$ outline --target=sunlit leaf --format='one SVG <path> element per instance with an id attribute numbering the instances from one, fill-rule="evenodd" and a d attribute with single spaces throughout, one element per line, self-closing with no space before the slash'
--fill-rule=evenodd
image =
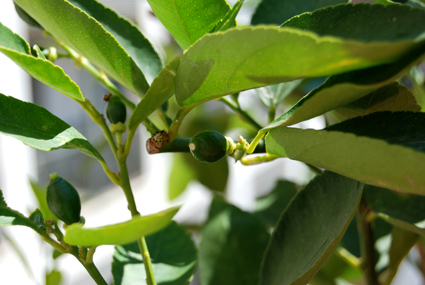
<path id="1" fill-rule="evenodd" d="M 422 172 L 425 166 L 425 134 L 423 127 L 425 120 L 425 114 L 417 112 L 378 112 L 362 117 L 354 118 L 332 126 L 324 130 L 303 130 L 292 128 L 282 128 L 272 129 L 266 137 L 266 147 L 268 153 L 301 161 L 356 179 L 365 183 L 409 193 L 425 194 L 425 177 Z"/>
<path id="2" fill-rule="evenodd" d="M 78 86 L 69 76 L 64 73 L 63 69 L 44 58 L 44 56 L 37 57 L 31 56 L 30 48 L 27 42 L 18 35 L 14 33 L 8 28 L 0 23 L 0 51 L 36 79 L 54 89 L 68 96 L 73 99 L 80 101 L 84 100 L 83 96 Z"/>
<path id="3" fill-rule="evenodd" d="M 65 237 L 66 242 L 73 245 L 86 246 L 93 246 L 109 244 L 112 245 L 119 245 L 131 243 L 144 236 L 152 234 L 166 227 L 177 212 L 180 207 L 175 207 L 147 216 L 137 216 L 126 222 L 95 228 L 84 228 L 82 224 L 76 223 L 67 227 Z"/>
<path id="4" fill-rule="evenodd" d="M 45 151 L 50 151 L 61 148 L 70 149 L 77 149 L 85 154 L 96 158 L 101 161 L 104 161 L 99 152 L 88 142 L 86 138 L 75 129 L 54 115 L 44 108 L 34 104 L 18 100 L 18 99 L 0 94 L 0 132 L 6 135 L 13 137 L 34 148 Z"/>

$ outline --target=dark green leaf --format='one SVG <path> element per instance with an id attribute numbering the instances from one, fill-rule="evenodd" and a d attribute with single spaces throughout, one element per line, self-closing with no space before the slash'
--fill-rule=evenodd
<path id="1" fill-rule="evenodd" d="M 162 68 L 162 62 L 157 52 L 152 45 L 144 36 L 135 25 L 128 20 L 120 16 L 114 11 L 95 0 L 69 0 L 70 3 L 86 12 L 90 16 L 94 18 L 104 27 L 106 31 L 110 32 L 136 63 L 143 73 L 148 83 L 151 83 L 161 70 Z"/>
<path id="2" fill-rule="evenodd" d="M 6 206 L 4 200 L 2 191 L 0 189 L 0 197 L 3 199 L 0 199 L 0 226 L 4 226 L 19 225 L 28 227 L 32 229 L 41 235 L 46 235 L 46 233 L 44 225 L 38 223 L 37 221 L 40 221 L 40 217 L 35 215 L 41 215 L 41 212 L 38 210 L 35 212 L 33 218 L 36 222 L 35 222 L 28 218 L 24 216 L 20 213 Z"/>
<path id="3" fill-rule="evenodd" d="M 154 274 L 158 285 L 185 285 L 189 284 L 195 272 L 197 259 L 196 250 L 190 235 L 186 230 L 172 221 L 166 228 L 145 238 L 149 249 Z M 115 247 L 114 258 L 112 265 L 112 272 L 114 279 L 114 284 L 118 285 L 139 284 L 147 284 L 145 280 L 146 278 L 143 261 L 137 242 L 127 245 Z"/>
<path id="4" fill-rule="evenodd" d="M 362 117 L 354 118 L 332 126 L 324 130 L 303 130 L 292 128 L 286 128 L 272 129 L 266 138 L 267 152 L 273 154 L 305 162 L 319 167 L 324 168 L 366 183 L 408 193 L 425 194 L 425 177 L 421 169 L 425 169 L 425 133 L 423 129 L 425 122 L 425 114 L 416 112 L 379 112 Z"/>
<path id="5" fill-rule="evenodd" d="M 49 151 L 61 148 L 72 149 L 76 148 L 82 152 L 88 155 L 96 158 L 100 161 L 104 161 L 100 154 L 77 130 L 49 112 L 49 111 L 42 107 L 10 97 L 0 94 L 0 132 L 6 135 L 13 137 L 34 148 L 45 151 Z"/>
<path id="6" fill-rule="evenodd" d="M 81 10 L 65 0 L 15 0 L 16 3 L 27 13 L 32 17 L 54 37 L 85 57 L 127 88 L 132 91 L 140 95 L 146 92 L 149 86 L 143 74 L 137 65 L 113 36 L 101 26 L 101 24 Z"/>
<path id="7" fill-rule="evenodd" d="M 228 11 L 224 18 L 220 20 L 214 28 L 212 32 L 224 31 L 232 27 L 236 27 L 236 17 L 238 14 L 243 4 L 244 0 L 239 0 L 239 1 L 235 3 L 232 9 Z"/>
<path id="8" fill-rule="evenodd" d="M 282 28 L 265 26 L 245 27 L 228 30 L 222 33 L 217 33 L 206 35 L 186 51 L 179 66 L 176 78 L 176 97 L 180 106 L 196 105 L 228 94 L 232 94 L 244 90 L 293 80 L 298 78 L 326 76 L 379 65 L 396 61 L 415 47 L 423 51 L 423 43 L 420 39 L 420 34 L 411 34 L 403 40 L 397 38 L 389 39 L 385 42 L 367 42 L 331 37 L 318 37 L 316 33 L 288 28 Z M 377 34 L 377 40 L 381 39 Z M 423 15 L 425 20 L 425 9 Z"/>
<path id="9" fill-rule="evenodd" d="M 274 231 L 263 260 L 260 283 L 265 285 L 306 284 L 316 274 L 338 244 L 357 210 L 363 187 L 362 183 L 330 172 L 326 172 L 315 178 L 302 190 L 297 194 L 282 215 Z"/>
<path id="10" fill-rule="evenodd" d="M 64 240 L 71 245 L 89 246 L 95 246 L 108 244 L 111 245 L 121 245 L 136 241 L 142 237 L 152 234 L 166 227 L 177 212 L 180 207 L 173 207 L 151 215 L 145 216 L 134 216 L 131 220 L 124 222 L 96 228 L 83 228 L 83 224 L 77 223 L 67 226 Z"/>
<path id="11" fill-rule="evenodd" d="M 148 91 L 144 97 L 139 103 L 136 107 L 130 119 L 129 128 L 134 130 L 142 122 L 151 114 L 171 97 L 174 93 L 174 80 L 181 58 L 176 57 L 166 65 L 152 83 L 152 84 Z"/>
<path id="12" fill-rule="evenodd" d="M 20 18 L 29 25 L 38 28 L 43 29 L 39 23 L 37 22 L 31 17 L 15 3 L 14 2 L 15 9 Z"/>
<path id="13" fill-rule="evenodd" d="M 361 3 L 357 4 L 349 4 L 321 9 L 311 13 L 307 13 L 291 19 L 283 24 L 282 27 L 291 27 L 306 31 L 314 32 L 321 36 L 330 36 L 366 42 L 387 41 L 393 42 L 400 41 L 417 41 L 423 38 L 425 31 L 425 10 L 402 5 L 375 5 L 367 3 Z"/>
<path id="14" fill-rule="evenodd" d="M 37 58 L 31 55 L 30 47 L 26 41 L 18 35 L 13 33 L 10 29 L 4 26 L 0 22 L 0 51 L 12 60 L 24 70 L 36 79 L 56 90 L 68 96 L 73 99 L 80 101 L 84 100 L 83 96 L 77 84 L 71 80 L 69 76 L 64 73 L 63 69 L 42 57 Z"/>
<path id="15" fill-rule="evenodd" d="M 182 154 L 178 153 L 173 155 L 173 163 L 172 168 L 169 179 L 168 193 L 168 197 L 171 201 L 176 198 L 182 194 L 185 190 L 190 182 L 196 178 L 196 174 L 194 170 L 187 164 Z"/>
<path id="16" fill-rule="evenodd" d="M 322 1 L 312 0 L 303 1 L 295 0 L 262 0 L 256 9 L 251 21 L 252 25 L 265 24 L 273 24 L 280 25 L 289 19 L 297 15 L 307 12 L 311 12 L 318 9 L 329 6 L 343 3 L 347 3 L 347 0 L 320 0 Z"/>
<path id="17" fill-rule="evenodd" d="M 258 199 L 256 203 L 254 215 L 261 219 L 268 225 L 274 227 L 280 216 L 282 212 L 287 206 L 291 200 L 297 192 L 295 184 L 291 182 L 279 180 L 276 186 L 271 193 L 265 196 Z"/>
<path id="18" fill-rule="evenodd" d="M 289 126 L 325 113 L 334 109 L 345 105 L 371 93 L 371 92 L 392 82 L 400 77 L 405 73 L 424 59 L 424 50 L 421 48 L 417 48 L 397 61 L 393 63 L 333 76 L 329 77 L 322 85 L 313 90 L 289 110 L 277 119 L 263 129 L 268 129 L 280 126 Z"/>
<path id="19" fill-rule="evenodd" d="M 228 204 L 216 197 L 213 201 L 211 207 L 208 220 L 202 232 L 199 250 L 200 274 L 201 284 L 206 285 L 214 285 L 218 284 L 223 285 L 257 285 L 261 260 L 269 239 L 269 235 L 264 225 L 256 218 L 252 214 L 242 211 L 236 207 Z"/>
<path id="20" fill-rule="evenodd" d="M 420 111 L 421 107 L 417 103 L 415 98 L 408 88 L 396 82 L 394 82 L 379 89 L 353 102 L 332 111 L 332 115 L 336 120 L 341 121 L 359 116 L 363 116 L 372 113 L 380 111 L 390 111 L 394 112 L 401 111 Z"/>
<path id="21" fill-rule="evenodd" d="M 181 48 L 185 50 L 200 38 L 211 31 L 219 21 L 225 17 L 230 8 L 225 0 L 184 0 L 180 1 L 168 0 L 148 0 L 149 3 L 155 15 L 174 37 Z"/>
<path id="22" fill-rule="evenodd" d="M 400 228 L 424 235 L 425 235 L 425 196 L 415 195 L 411 195 L 399 193 L 386 189 L 369 185 L 365 186 L 365 195 L 369 205 L 377 215 L 386 221 Z"/>

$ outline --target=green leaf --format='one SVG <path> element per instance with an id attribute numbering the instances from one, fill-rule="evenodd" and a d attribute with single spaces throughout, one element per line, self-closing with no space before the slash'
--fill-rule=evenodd
<path id="1" fill-rule="evenodd" d="M 375 5 L 367 3 L 341 5 L 320 9 L 311 13 L 306 13 L 291 19 L 283 24 L 282 27 L 290 27 L 306 31 L 313 32 L 321 36 L 330 36 L 366 42 L 374 42 L 378 41 L 382 42 L 411 41 L 419 41 L 423 39 L 425 30 L 424 28 L 425 22 L 425 10 L 402 5 Z"/>
<path id="2" fill-rule="evenodd" d="M 131 57 L 142 71 L 148 83 L 151 83 L 161 70 L 162 68 L 162 60 L 152 45 L 144 36 L 136 26 L 128 20 L 120 16 L 113 10 L 107 7 L 95 0 L 69 0 L 70 3 L 79 8 L 98 21 L 103 27 L 107 31 L 112 34 L 119 43 Z"/>
<path id="3" fill-rule="evenodd" d="M 332 112 L 333 117 L 339 121 L 341 121 L 359 116 L 363 116 L 372 113 L 380 111 L 390 111 L 394 112 L 399 111 L 420 111 L 421 107 L 417 103 L 415 98 L 408 88 L 399 84 L 398 82 L 394 82 L 379 89 L 357 100 L 337 109 Z"/>
<path id="4" fill-rule="evenodd" d="M 423 54 L 423 42 L 419 40 L 421 36 L 416 34 L 417 38 L 403 39 L 384 42 L 365 42 L 332 37 L 319 37 L 315 33 L 287 28 L 282 28 L 266 26 L 233 28 L 224 32 L 206 35 L 184 53 L 176 77 L 176 97 L 180 106 L 196 105 L 228 94 L 232 94 L 244 90 L 293 80 L 298 78 L 326 76 L 379 65 L 396 61 L 414 48 L 420 48 Z M 423 15 L 425 20 L 425 9 Z"/>
<path id="5" fill-rule="evenodd" d="M 21 19 L 29 25 L 40 29 L 43 29 L 39 23 L 38 23 L 23 10 L 14 2 L 14 6 L 17 13 Z"/>
<path id="6" fill-rule="evenodd" d="M 219 21 L 214 28 L 212 32 L 224 31 L 228 29 L 237 25 L 236 22 L 236 18 L 243 4 L 244 0 L 239 0 L 239 1 L 235 3 L 232 9 L 228 11 L 224 18 Z"/>
<path id="7" fill-rule="evenodd" d="M 324 130 L 303 130 L 292 128 L 286 128 L 272 129 L 266 138 L 266 147 L 268 153 L 301 161 L 356 179 L 365 183 L 407 193 L 425 194 L 425 177 L 422 171 L 425 166 L 425 150 L 423 126 L 425 122 L 425 114 L 416 112 L 380 112 L 361 117 L 354 118 L 332 126 Z"/>
<path id="8" fill-rule="evenodd" d="M 252 18 L 251 23 L 252 25 L 265 24 L 273 24 L 280 25 L 289 19 L 297 15 L 307 12 L 311 12 L 318 9 L 325 7 L 339 4 L 343 3 L 347 3 L 347 0 L 324 0 L 320 1 L 310 0 L 305 1 L 293 0 L 262 0 L 256 9 Z"/>
<path id="9" fill-rule="evenodd" d="M 46 196 L 47 192 L 47 187 L 43 187 L 39 184 L 34 181 L 30 180 L 30 184 L 34 194 L 35 195 L 39 205 L 39 208 L 45 220 L 54 220 L 52 219 L 58 220 L 56 216 L 51 212 L 47 204 Z"/>
<path id="10" fill-rule="evenodd" d="M 12 60 L 19 66 L 33 77 L 41 82 L 73 99 L 80 101 L 84 100 L 83 96 L 77 84 L 71 80 L 69 76 L 65 74 L 62 68 L 41 57 L 37 58 L 32 56 L 28 43 L 18 35 L 14 33 L 8 28 L 0 23 L 0 51 Z"/>
<path id="11" fill-rule="evenodd" d="M 101 26 L 101 24 L 81 10 L 65 0 L 14 0 L 19 6 L 32 17 L 54 37 L 73 49 L 103 70 L 121 84 L 137 94 L 143 94 L 148 90 L 149 86 L 143 74 L 137 65 L 113 36 Z"/>
<path id="12" fill-rule="evenodd" d="M 60 285 L 62 281 L 62 274 L 60 271 L 56 270 L 53 270 L 46 274 L 46 285 Z"/>
<path id="13" fill-rule="evenodd" d="M 357 210 L 363 187 L 363 183 L 329 172 L 325 172 L 321 175 L 316 177 L 302 190 L 297 194 L 282 215 L 274 231 L 263 260 L 261 274 L 260 284 L 276 285 L 293 284 L 306 284 L 316 274 L 338 244 Z"/>
<path id="14" fill-rule="evenodd" d="M 387 189 L 369 185 L 365 186 L 365 195 L 367 202 L 375 213 L 377 213 L 379 217 L 393 225 L 400 228 L 423 235 L 425 237 L 425 196 L 404 194 L 395 192 Z"/>
<path id="15" fill-rule="evenodd" d="M 149 3 L 155 15 L 173 36 L 182 49 L 185 50 L 203 36 L 211 31 L 219 21 L 225 17 L 230 8 L 225 0 L 185 0 L 181 1 L 167 0 L 148 0 Z"/>
<path id="16" fill-rule="evenodd" d="M 172 168 L 169 179 L 168 193 L 168 197 L 171 201 L 176 198 L 182 194 L 185 190 L 190 182 L 196 178 L 196 174 L 194 170 L 187 164 L 182 154 L 180 153 L 175 153 L 173 156 L 173 161 Z"/>
<path id="17" fill-rule="evenodd" d="M 104 161 L 99 152 L 88 142 L 86 138 L 75 129 L 54 115 L 44 108 L 34 104 L 18 100 L 18 99 L 0 94 L 0 132 L 6 135 L 13 137 L 34 148 L 45 151 L 52 151 L 60 148 L 69 149 L 74 149 L 76 148 L 85 154 L 94 157 L 100 161 Z"/>
<path id="18" fill-rule="evenodd" d="M 130 119 L 129 127 L 132 131 L 151 114 L 171 97 L 174 93 L 174 80 L 181 58 L 176 57 L 167 64 L 161 71 L 157 77 L 153 81 L 151 86 L 146 94 L 143 99 L 139 102 L 134 111 Z"/>
<path id="19" fill-rule="evenodd" d="M 404 56 L 397 61 L 393 63 L 378 66 L 346 73 L 329 77 L 324 83 L 310 92 L 288 111 L 264 128 L 264 130 L 281 126 L 289 126 L 312 118 L 355 101 L 379 88 L 384 86 L 396 80 L 425 58 L 423 48 L 419 47 Z"/>
<path id="20" fill-rule="evenodd" d="M 167 227 L 158 232 L 146 237 L 146 242 L 149 249 L 152 263 L 153 272 L 158 285 L 188 285 L 192 279 L 196 269 L 197 256 L 196 249 L 189 233 L 173 221 Z M 114 260 L 112 264 L 112 272 L 114 279 L 114 284 L 118 285 L 135 284 L 147 284 L 145 280 L 146 278 L 143 261 L 137 242 L 127 245 L 115 247 L 115 251 L 113 256 Z"/>
<path id="21" fill-rule="evenodd" d="M 129 243 L 158 231 L 166 227 L 177 212 L 180 207 L 173 207 L 155 214 L 144 216 L 137 216 L 126 222 L 95 228 L 83 228 L 83 225 L 78 223 L 73 224 L 67 227 L 65 237 L 66 242 L 73 245 L 86 246 L 93 246 L 109 244 L 112 245 L 120 245 Z"/>
<path id="22" fill-rule="evenodd" d="M 278 220 L 282 212 L 287 206 L 296 193 L 297 193 L 296 186 L 294 183 L 288 181 L 278 180 L 275 189 L 267 195 L 263 197 L 258 198 L 256 202 L 254 215 L 261 219 L 268 225 L 274 227 Z"/>
<path id="23" fill-rule="evenodd" d="M 29 227 L 41 235 L 46 235 L 46 233 L 44 225 L 35 222 L 28 218 L 24 216 L 20 213 L 8 207 L 4 201 L 3 194 L 1 190 L 0 191 L 0 226 L 6 226 L 17 225 Z M 34 214 L 33 218 L 35 218 L 35 215 L 41 215 L 41 211 L 40 213 L 38 209 L 32 214 Z"/>
<path id="24" fill-rule="evenodd" d="M 203 229 L 199 248 L 200 278 L 201 284 L 206 285 L 220 284 L 221 285 L 257 285 L 261 260 L 269 239 L 269 235 L 264 225 L 256 218 L 252 214 L 242 211 L 236 207 L 222 201 L 216 197 L 213 201 L 211 207 L 208 220 Z"/>

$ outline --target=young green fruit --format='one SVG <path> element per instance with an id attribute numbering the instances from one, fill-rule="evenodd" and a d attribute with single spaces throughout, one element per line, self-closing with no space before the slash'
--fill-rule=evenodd
<path id="1" fill-rule="evenodd" d="M 126 116 L 126 109 L 125 105 L 118 96 L 112 96 L 109 100 L 109 101 L 106 108 L 106 114 L 108 119 L 112 124 L 116 124 L 120 122 L 125 124 Z"/>
<path id="2" fill-rule="evenodd" d="M 189 146 L 190 151 L 195 158 L 201 162 L 210 163 L 217 161 L 226 155 L 230 147 L 230 143 L 229 143 L 227 138 L 217 131 L 208 130 L 206 131 L 202 131 L 196 134 L 190 141 Z"/>
<path id="3" fill-rule="evenodd" d="M 47 188 L 47 194 L 46 196 L 48 208 L 61 220 L 67 224 L 71 224 L 76 223 L 80 221 L 81 203 L 79 195 L 77 191 L 69 182 L 62 178 L 57 175 L 57 173 L 52 173 L 50 176 L 50 182 Z"/>

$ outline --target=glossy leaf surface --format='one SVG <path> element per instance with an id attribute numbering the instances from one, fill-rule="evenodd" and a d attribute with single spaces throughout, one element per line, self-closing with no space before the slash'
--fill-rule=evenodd
<path id="1" fill-rule="evenodd" d="M 367 185 L 365 188 L 365 195 L 367 202 L 374 212 L 378 214 L 379 217 L 393 225 L 406 230 L 420 234 L 425 236 L 425 196 L 402 194 L 383 188 Z"/>
<path id="2" fill-rule="evenodd" d="M 73 49 L 103 70 L 117 81 L 132 91 L 138 94 L 143 94 L 148 90 L 149 86 L 143 74 L 137 65 L 113 36 L 101 26 L 101 24 L 80 9 L 76 7 L 66 0 L 14 0 L 20 7 L 33 18 L 54 37 Z"/>
<path id="3" fill-rule="evenodd" d="M 266 139 L 267 153 L 274 154 L 305 162 L 356 179 L 365 183 L 383 187 L 403 192 L 421 194 L 425 194 L 425 177 L 422 172 L 425 166 L 425 133 L 422 126 L 425 122 L 425 114 L 416 112 L 379 112 L 362 117 L 354 118 L 332 126 L 324 130 L 304 130 L 289 128 L 272 129 Z"/>
<path id="4" fill-rule="evenodd" d="M 83 228 L 83 224 L 73 224 L 67 227 L 65 237 L 66 242 L 73 245 L 85 246 L 106 245 L 104 244 L 117 245 L 130 243 L 140 238 L 154 233 L 166 227 L 179 209 L 179 207 L 174 207 L 157 213 L 152 215 L 134 217 L 130 220 L 122 223 L 95 228 Z"/>
<path id="5" fill-rule="evenodd" d="M 303 1 L 295 0 L 262 0 L 256 9 L 252 18 L 251 23 L 252 25 L 265 24 L 273 24 L 280 25 L 289 19 L 293 17 L 301 14 L 307 12 L 311 12 L 318 9 L 328 6 L 340 4 L 347 3 L 347 0 L 320 0 L 322 1 L 312 0 Z"/>
<path id="6" fill-rule="evenodd" d="M 394 82 L 379 89 L 351 103 L 337 109 L 332 112 L 333 117 L 339 121 L 341 121 L 359 116 L 363 116 L 372 113 L 380 111 L 390 111 L 394 112 L 401 111 L 420 111 L 421 107 L 418 105 L 414 96 L 407 87 L 403 86 L 396 82 Z"/>
<path id="7" fill-rule="evenodd" d="M 289 110 L 263 129 L 274 128 L 280 126 L 289 126 L 312 118 L 357 100 L 369 94 L 375 90 L 388 84 L 396 80 L 413 67 L 423 60 L 425 50 L 421 46 L 407 54 L 397 61 L 392 63 L 332 76 L 327 79 L 322 85 L 314 89 Z"/>
<path id="8" fill-rule="evenodd" d="M 211 207 L 208 220 L 203 230 L 199 250 L 200 274 L 201 284 L 206 285 L 220 284 L 221 285 L 257 285 L 261 260 L 269 239 L 269 234 L 264 225 L 255 217 L 251 214 L 243 211 L 232 205 L 226 203 L 218 198 L 214 198 Z"/>
<path id="9" fill-rule="evenodd" d="M 146 242 L 150 252 L 151 262 L 157 285 L 185 285 L 189 284 L 196 270 L 197 254 L 195 246 L 189 233 L 183 228 L 172 221 L 167 227 L 153 234 L 146 237 Z M 145 280 L 146 278 L 143 261 L 139 248 L 136 242 L 131 244 L 120 246 L 116 246 L 115 251 L 113 256 L 114 260 L 112 264 L 112 272 L 114 279 L 114 284 L 118 285 L 137 284 L 147 284 Z"/>
<path id="10" fill-rule="evenodd" d="M 69 76 L 64 73 L 63 69 L 42 57 L 38 58 L 31 55 L 30 48 L 27 42 L 22 38 L 0 23 L 0 52 L 1 52 L 12 60 L 19 66 L 36 79 L 54 89 L 64 94 L 73 99 L 80 101 L 84 100 L 83 96 L 78 86 Z"/>
<path id="11" fill-rule="evenodd" d="M 104 161 L 99 152 L 88 142 L 86 138 L 75 129 L 54 115 L 44 108 L 34 104 L 18 100 L 18 99 L 0 94 L 0 132 L 6 135 L 13 137 L 34 148 L 45 151 L 52 151 L 60 148 L 69 149 L 77 149 L 85 154 L 96 158 L 101 161 Z"/>
<path id="12" fill-rule="evenodd" d="M 392 42 L 401 41 L 418 41 L 423 40 L 425 19 L 423 17 L 425 13 L 423 9 L 400 5 L 391 5 L 385 6 L 366 3 L 353 4 L 339 5 L 318 10 L 311 13 L 306 13 L 291 19 L 283 24 L 282 27 L 291 27 L 302 30 L 313 32 L 321 36 L 331 36 L 365 42 L 373 42 L 377 41 L 382 42 L 388 41 Z"/>
<path id="13" fill-rule="evenodd" d="M 302 190 L 296 195 L 279 220 L 266 251 L 262 265 L 260 284 L 274 285 L 297 284 L 306 284 L 316 274 L 338 244 L 357 210 L 361 195 L 363 184 L 359 182 L 331 172 L 326 172 L 316 177 Z"/>
<path id="14" fill-rule="evenodd" d="M 421 46 L 422 42 L 415 42 L 415 38 L 403 40 L 394 38 L 392 42 L 363 42 L 359 40 L 346 40 L 342 38 L 330 37 L 318 37 L 315 33 L 287 28 L 264 26 L 231 29 L 224 32 L 206 35 L 190 48 L 183 56 L 176 78 L 176 96 L 178 103 L 182 106 L 195 105 L 224 95 L 236 93 L 243 90 L 279 83 L 305 77 L 315 77 L 326 76 L 374 66 L 395 61 L 415 47 Z"/>
<path id="15" fill-rule="evenodd" d="M 225 0 L 182 0 L 178 1 L 172 0 L 148 0 L 149 3 L 155 15 L 173 36 L 182 49 L 185 50 L 200 38 L 211 31 L 215 26 L 226 14 L 231 9 Z"/>
<path id="16" fill-rule="evenodd" d="M 162 69 L 157 78 L 156 77 L 148 91 L 142 100 L 138 104 L 135 109 L 130 119 L 129 128 L 134 130 L 142 122 L 151 114 L 165 102 L 174 94 L 174 80 L 181 58 L 176 57 Z"/>
<path id="17" fill-rule="evenodd" d="M 112 34 L 119 43 L 131 57 L 142 71 L 148 83 L 152 82 L 154 78 L 158 75 L 162 68 L 162 62 L 157 52 L 149 41 L 133 23 L 117 14 L 116 12 L 95 0 L 71 0 L 68 2 L 81 9 L 100 23 L 106 31 Z"/>

